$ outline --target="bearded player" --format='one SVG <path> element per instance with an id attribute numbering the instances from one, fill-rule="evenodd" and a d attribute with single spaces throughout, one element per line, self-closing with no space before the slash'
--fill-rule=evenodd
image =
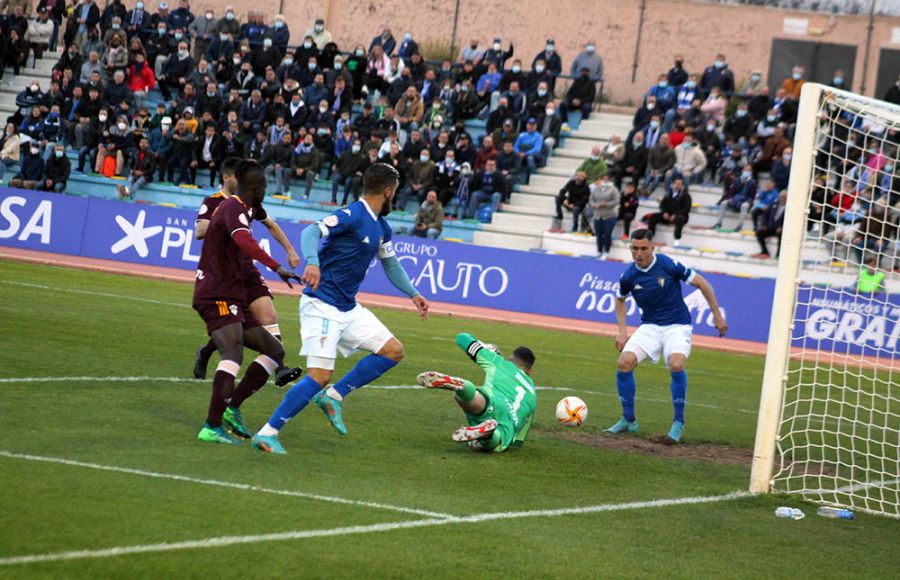
<path id="1" fill-rule="evenodd" d="M 399 173 L 389 164 L 377 163 L 368 168 L 363 177 L 363 195 L 361 199 L 326 217 L 316 225 L 305 228 L 301 236 L 301 250 L 307 265 L 302 276 L 306 286 L 300 302 L 301 354 L 307 356 L 307 375 L 290 389 L 267 423 L 253 438 L 254 447 L 267 452 L 285 454 L 277 436 L 285 422 L 296 416 L 312 398 L 340 434 L 347 434 L 342 415 L 343 400 L 349 393 L 374 381 L 398 364 L 404 357 L 403 346 L 373 313 L 356 302 L 356 295 L 373 259 L 378 256 L 389 281 L 411 299 L 423 321 L 427 317 L 429 306 L 427 301 L 414 287 L 395 254 L 391 243 L 392 231 L 385 217 L 390 213 L 392 201 L 399 183 Z M 345 375 L 329 388 L 337 355 L 350 356 L 357 349 L 372 353 L 363 358 Z"/>
<path id="2" fill-rule="evenodd" d="M 692 334 L 691 317 L 682 295 L 681 282 L 698 287 L 709 305 L 720 337 L 726 334 L 728 327 L 719 308 L 713 288 L 705 278 L 678 262 L 662 254 L 654 254 L 651 231 L 642 228 L 631 234 L 630 249 L 634 262 L 621 276 L 616 306 L 618 329 L 615 345 L 621 354 L 617 362 L 616 384 L 623 411 L 623 417 L 606 431 L 614 433 L 632 433 L 638 430 L 634 401 L 636 388 L 634 373 L 636 366 L 648 358 L 657 363 L 661 354 L 671 373 L 670 389 L 674 410 L 673 424 L 668 434 L 669 440 L 680 442 L 684 427 L 684 414 L 687 385 L 686 363 L 691 351 Z M 631 294 L 641 311 L 641 324 L 632 336 L 628 338 L 626 297 Z"/>
<path id="3" fill-rule="evenodd" d="M 454 392 L 456 402 L 463 409 L 469 425 L 461 427 L 452 434 L 453 441 L 468 443 L 472 449 L 494 452 L 503 452 L 511 446 L 518 447 L 524 443 L 537 405 L 536 389 L 530 376 L 535 360 L 535 355 L 529 348 L 522 346 L 515 349 L 508 360 L 503 358 L 496 347 L 484 344 L 469 334 L 462 333 L 456 336 L 456 344 L 477 364 L 485 370 L 484 386 L 477 387 L 470 381 L 433 371 L 418 374 L 417 381 L 422 387 L 448 390 Z"/>
<path id="4" fill-rule="evenodd" d="M 259 323 L 278 340 L 282 341 L 281 334 L 271 292 L 252 260 L 246 259 L 244 270 L 244 279 L 247 290 L 246 302 L 250 311 Z M 219 205 L 226 199 L 234 195 L 237 189 L 237 180 L 235 176 L 235 167 L 241 160 L 236 157 L 224 161 L 221 172 L 223 184 L 221 191 L 205 198 L 200 206 L 195 224 L 195 235 L 198 240 L 204 240 L 212 216 Z M 266 226 L 272 236 L 286 251 L 290 268 L 295 268 L 301 261 L 295 249 L 282 230 L 260 205 L 253 213 L 253 218 Z M 209 360 L 216 348 L 211 338 L 206 344 L 198 348 L 193 371 L 195 378 L 205 379 Z M 298 379 L 302 371 L 298 368 L 287 368 L 282 366 L 275 373 L 275 386 L 282 386 Z"/>
<path id="5" fill-rule="evenodd" d="M 201 441 L 240 445 L 240 441 L 226 431 L 223 424 L 239 437 L 250 438 L 241 416 L 240 407 L 243 402 L 261 388 L 282 362 L 284 353 L 281 343 L 265 330 L 248 309 L 244 272 L 246 259 L 255 259 L 272 269 L 290 286 L 290 279 L 299 280 L 297 275 L 287 270 L 260 248 L 253 237 L 250 228 L 253 214 L 265 195 L 266 177 L 262 168 L 253 161 L 241 161 L 235 168 L 238 185 L 237 194 L 222 201 L 210 221 L 201 253 L 196 276 L 193 306 L 206 324 L 209 334 L 221 356 L 213 380 L 211 398 L 206 421 L 198 436 Z M 235 379 L 241 367 L 244 345 L 260 353 L 247 369 L 241 382 L 235 388 Z"/>

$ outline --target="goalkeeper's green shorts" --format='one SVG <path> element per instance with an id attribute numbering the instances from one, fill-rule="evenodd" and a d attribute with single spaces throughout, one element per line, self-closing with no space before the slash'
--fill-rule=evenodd
<path id="1" fill-rule="evenodd" d="M 465 413 L 469 425 L 474 426 L 490 419 L 497 420 L 497 427 L 492 437 L 481 441 L 484 447 L 494 452 L 503 452 L 513 443 L 516 434 L 515 421 L 506 400 L 501 397 L 494 397 L 491 391 L 480 386 L 476 389 L 487 399 L 487 406 L 484 412 L 479 415 Z"/>

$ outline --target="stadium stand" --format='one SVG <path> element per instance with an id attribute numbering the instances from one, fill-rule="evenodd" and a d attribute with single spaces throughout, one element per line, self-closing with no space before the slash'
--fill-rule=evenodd
<path id="1" fill-rule="evenodd" d="M 222 136 L 230 131 L 242 142 L 230 151 L 256 158 L 271 168 L 270 191 L 280 191 L 285 171 L 290 193 L 270 195 L 266 203 L 274 218 L 295 221 L 315 221 L 334 209 L 330 166 L 358 137 L 364 157 L 372 147 L 407 178 L 424 145 L 435 165 L 427 189 L 435 189 L 445 211 L 442 238 L 498 247 L 596 257 L 598 248 L 587 224 L 572 234 L 571 214 L 554 224 L 555 197 L 598 145 L 617 186 L 622 189 L 622 152 L 633 146 L 633 135 L 647 132 L 654 115 L 661 128 L 646 135 L 655 142 L 661 132 L 671 134 L 672 145 L 694 138 L 708 168 L 690 186 L 690 218 L 678 241 L 669 225 L 661 224 L 656 238 L 668 254 L 690 258 L 692 264 L 709 271 L 775 277 L 777 260 L 762 253 L 749 217 L 738 232 L 738 211 L 720 211 L 720 203 L 740 210 L 741 168 L 730 164 L 729 152 L 754 167 L 748 215 L 759 185 L 771 175 L 784 189 L 790 168 L 776 176 L 786 140 L 769 151 L 773 131 L 790 133 L 803 75 L 787 79 L 772 97 L 757 77 L 738 88 L 722 55 L 700 74 L 688 75 L 680 62 L 649 89 L 637 110 L 607 106 L 597 113 L 602 96 L 602 61 L 589 44 L 571 67 L 572 76 L 566 76 L 551 43 L 527 65 L 510 47 L 464 47 L 457 62 L 424 63 L 413 39 L 376 38 L 365 48 L 343 53 L 323 28 L 292 37 L 282 17 L 193 15 L 188 8 L 140 12 L 114 2 L 100 10 L 99 27 L 83 27 L 76 21 L 95 5 L 87 1 L 68 8 L 69 24 L 58 27 L 60 52 L 46 51 L 42 58 L 7 58 L 6 76 L 0 83 L 0 111 L 20 129 L 21 161 L 7 160 L 4 180 L 34 185 L 26 173 L 40 173 L 37 162 L 29 162 L 31 136 L 41 141 L 40 154 L 48 162 L 55 140 L 64 140 L 72 171 L 64 187 L 67 194 L 114 198 L 126 196 L 135 201 L 195 208 L 217 178 L 206 168 L 223 147 Z M 502 206 L 492 213 L 490 183 L 484 185 L 482 142 L 489 134 L 500 151 L 504 141 L 511 141 L 521 167 L 518 179 L 505 179 Z M 123 190 L 142 126 L 149 136 L 152 156 L 168 170 L 136 191 Z M 72 109 L 74 88 L 82 79 L 85 90 L 96 84 L 110 117 L 79 151 L 75 141 L 98 130 L 94 118 L 80 122 Z M 686 167 L 684 147 L 674 147 L 678 163 L 653 193 L 637 175 L 640 198 L 632 227 L 639 227 L 668 191 L 672 178 Z M 427 190 L 417 192 L 390 217 L 399 234 L 410 233 Z M 153 131 L 168 116 L 174 132 L 182 120 L 196 144 L 173 144 Z M 610 259 L 628 259 L 621 223 L 616 226 Z M 463 218 L 475 181 L 482 190 L 476 220 Z M 831 261 L 821 242 L 807 241 L 805 260 Z M 37 17 L 30 21 L 7 18 L 4 30 L 34 26 L 46 17 L 39 4 Z M 51 79 L 60 80 L 71 63 L 73 81 L 62 80 L 61 97 L 47 96 Z M 63 127 L 53 132 L 50 105 L 59 104 Z M 835 262 L 833 272 L 840 276 L 856 264 Z M 139 104 L 150 111 L 147 128 L 136 114 Z M 420 131 L 423 145 L 406 147 L 413 131 Z M 295 168 L 310 167 L 316 179 L 301 178 Z M 124 85 L 117 85 L 115 71 L 128 72 Z M 124 113 L 127 127 L 117 129 L 115 116 Z M 283 128 L 291 131 L 278 158 Z M 208 123 L 216 127 L 207 143 L 203 137 Z M 896 159 L 896 134 L 893 149 L 878 154 Z M 315 153 L 302 143 L 309 132 Z M 451 163 L 444 158 L 451 149 L 458 157 Z M 78 55 L 66 56 L 66 46 L 74 46 Z M 263 131 L 263 145 L 255 143 L 257 130 Z M 349 126 L 351 139 L 337 139 Z M 285 118 L 284 128 L 274 125 L 278 116 Z M 290 104 L 297 93 L 304 105 Z M 102 144 L 99 164 L 94 149 Z M 399 145 L 391 156 L 391 141 Z"/>

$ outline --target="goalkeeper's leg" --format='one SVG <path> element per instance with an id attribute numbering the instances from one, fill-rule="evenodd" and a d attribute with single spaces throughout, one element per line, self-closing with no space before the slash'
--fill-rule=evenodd
<path id="1" fill-rule="evenodd" d="M 426 388 L 438 388 L 453 391 L 457 402 L 464 412 L 473 415 L 481 415 L 487 407 L 487 398 L 477 390 L 476 386 L 468 380 L 452 376 L 435 371 L 429 371 L 418 374 L 417 383 Z"/>

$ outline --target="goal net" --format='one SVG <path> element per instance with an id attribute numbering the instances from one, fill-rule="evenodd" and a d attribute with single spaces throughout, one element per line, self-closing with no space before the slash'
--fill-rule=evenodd
<path id="1" fill-rule="evenodd" d="M 900 247 L 897 232 L 900 215 L 900 109 L 887 103 L 809 83 L 803 90 L 794 140 L 794 148 L 758 424 L 751 485 L 751 491 L 795 494 L 816 502 L 900 518 L 900 302 Z"/>

